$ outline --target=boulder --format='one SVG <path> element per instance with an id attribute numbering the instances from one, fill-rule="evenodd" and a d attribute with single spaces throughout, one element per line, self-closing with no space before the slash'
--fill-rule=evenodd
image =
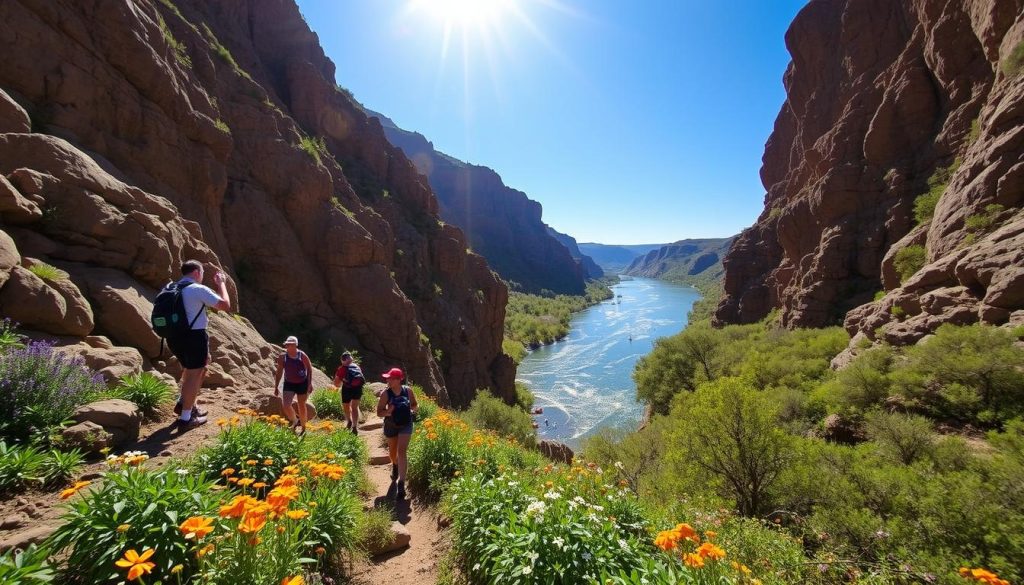
<path id="1" fill-rule="evenodd" d="M 81 406 L 75 410 L 72 418 L 76 423 L 88 422 L 95 423 L 111 434 L 114 445 L 121 445 L 137 441 L 143 417 L 140 409 L 132 402 L 120 399 L 107 399 Z"/>
<path id="2" fill-rule="evenodd" d="M 22 107 L 2 89 L 0 89 L 0 133 L 27 133 L 31 131 L 31 120 L 26 110 Z"/>
<path id="3" fill-rule="evenodd" d="M 561 463 L 570 464 L 574 457 L 574 452 L 570 447 L 562 443 L 554 441 L 542 440 L 537 445 L 538 450 L 547 458 L 553 461 Z"/>
<path id="4" fill-rule="evenodd" d="M 113 382 L 125 376 L 137 374 L 143 370 L 143 358 L 139 351 L 131 347 L 94 347 L 85 343 L 65 345 L 59 345 L 54 348 L 69 355 L 82 357 L 86 366 L 100 374 L 107 383 Z"/>
<path id="5" fill-rule="evenodd" d="M 0 174 L 0 215 L 6 223 L 17 225 L 28 224 L 38 221 L 43 217 L 42 210 L 38 204 L 23 196 L 4 176 Z"/>
<path id="6" fill-rule="evenodd" d="M 409 546 L 411 542 L 411 533 L 404 525 L 397 521 L 393 521 L 390 528 L 387 538 L 381 539 L 384 541 L 369 543 L 367 550 L 367 554 L 371 557 L 375 557 L 403 549 Z"/>
<path id="7" fill-rule="evenodd" d="M 827 441 L 850 445 L 862 441 L 864 437 L 861 429 L 852 421 L 838 414 L 831 414 L 822 422 L 822 437 Z"/>
<path id="8" fill-rule="evenodd" d="M 23 550 L 32 544 L 38 544 L 45 540 L 55 532 L 58 526 L 56 523 L 37 524 L 26 529 L 12 533 L 4 537 L 0 542 L 0 554 L 15 549 Z"/>
<path id="9" fill-rule="evenodd" d="M 0 229 L 0 288 L 2 288 L 9 278 L 12 270 L 21 263 L 21 258 L 14 240 L 4 231 Z"/>
<path id="10" fill-rule="evenodd" d="M 282 396 L 275 396 L 271 393 L 266 393 L 256 397 L 253 401 L 251 408 L 263 415 L 276 415 L 283 416 L 282 403 Z M 307 401 L 306 406 L 307 410 L 308 420 L 312 420 L 318 417 L 317 412 L 315 407 L 311 401 Z M 293 410 L 297 405 L 293 402 Z"/>
<path id="11" fill-rule="evenodd" d="M 102 449 L 114 446 L 113 435 L 105 430 L 101 425 L 87 420 L 68 427 L 62 430 L 61 435 L 62 446 L 81 449 L 85 452 L 94 454 L 99 453 Z"/>
<path id="12" fill-rule="evenodd" d="M 90 307 L 77 287 L 68 280 L 45 281 L 23 267 L 17 266 L 11 269 L 9 278 L 0 291 L 0 313 L 28 328 L 35 329 L 57 335 L 65 335 L 79 337 L 88 335 L 93 327 L 93 315 Z"/>

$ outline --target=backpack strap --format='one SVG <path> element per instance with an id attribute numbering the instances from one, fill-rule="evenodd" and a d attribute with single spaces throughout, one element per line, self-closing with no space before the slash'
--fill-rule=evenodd
<path id="1" fill-rule="evenodd" d="M 186 281 L 182 280 L 177 282 L 178 294 L 183 297 L 184 293 L 184 289 L 194 283 L 193 281 Z M 207 306 L 203 303 L 196 315 L 189 323 L 189 330 L 191 330 L 195 323 L 203 312 Z M 184 303 L 184 299 L 182 299 L 183 305 Z M 187 319 L 187 312 L 186 317 Z M 161 351 L 162 354 L 162 348 Z"/>

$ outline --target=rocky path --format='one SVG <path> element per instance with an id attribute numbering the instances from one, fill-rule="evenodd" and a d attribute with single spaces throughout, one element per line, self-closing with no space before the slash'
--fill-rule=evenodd
<path id="1" fill-rule="evenodd" d="M 373 507 L 391 509 L 399 545 L 405 539 L 409 544 L 394 551 L 373 557 L 355 564 L 352 576 L 352 583 L 366 585 L 390 582 L 425 584 L 438 582 L 438 565 L 448 549 L 448 540 L 439 525 L 436 510 L 425 504 L 410 490 L 408 499 L 400 502 L 395 501 L 395 488 L 390 479 L 390 463 L 381 428 L 382 420 L 372 414 L 362 423 L 360 436 L 369 448 L 370 462 L 366 472 L 373 488 L 365 503 L 367 508 Z"/>

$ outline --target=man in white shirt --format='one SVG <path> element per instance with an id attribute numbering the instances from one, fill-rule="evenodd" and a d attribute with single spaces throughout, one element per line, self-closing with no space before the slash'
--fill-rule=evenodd
<path id="1" fill-rule="evenodd" d="M 182 265 L 181 270 L 183 277 L 179 282 L 184 308 L 191 327 L 185 334 L 167 338 L 167 344 L 171 351 L 178 359 L 184 369 L 182 378 L 181 397 L 174 411 L 179 414 L 178 426 L 186 430 L 206 423 L 206 414 L 194 409 L 197 396 L 203 380 L 209 355 L 208 318 L 206 314 L 206 307 L 224 311 L 230 310 L 231 306 L 226 285 L 226 277 L 220 270 L 216 270 L 213 279 L 219 290 L 219 294 L 202 284 L 204 275 L 204 268 L 201 262 L 194 260 L 188 260 Z"/>

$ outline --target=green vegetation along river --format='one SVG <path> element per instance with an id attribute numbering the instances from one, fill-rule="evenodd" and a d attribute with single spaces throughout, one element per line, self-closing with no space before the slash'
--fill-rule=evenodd
<path id="1" fill-rule="evenodd" d="M 517 379 L 527 384 L 536 396 L 535 406 L 543 407 L 543 414 L 536 416 L 539 438 L 564 442 L 575 448 L 583 437 L 602 427 L 615 426 L 636 426 L 643 414 L 643 406 L 636 401 L 632 372 L 637 360 L 651 351 L 656 338 L 677 334 L 686 326 L 689 309 L 701 296 L 694 288 L 652 279 L 625 277 L 620 283 L 611 287 L 616 296 L 578 313 L 572 318 L 570 333 L 562 341 L 530 351 L 519 365 Z"/>

